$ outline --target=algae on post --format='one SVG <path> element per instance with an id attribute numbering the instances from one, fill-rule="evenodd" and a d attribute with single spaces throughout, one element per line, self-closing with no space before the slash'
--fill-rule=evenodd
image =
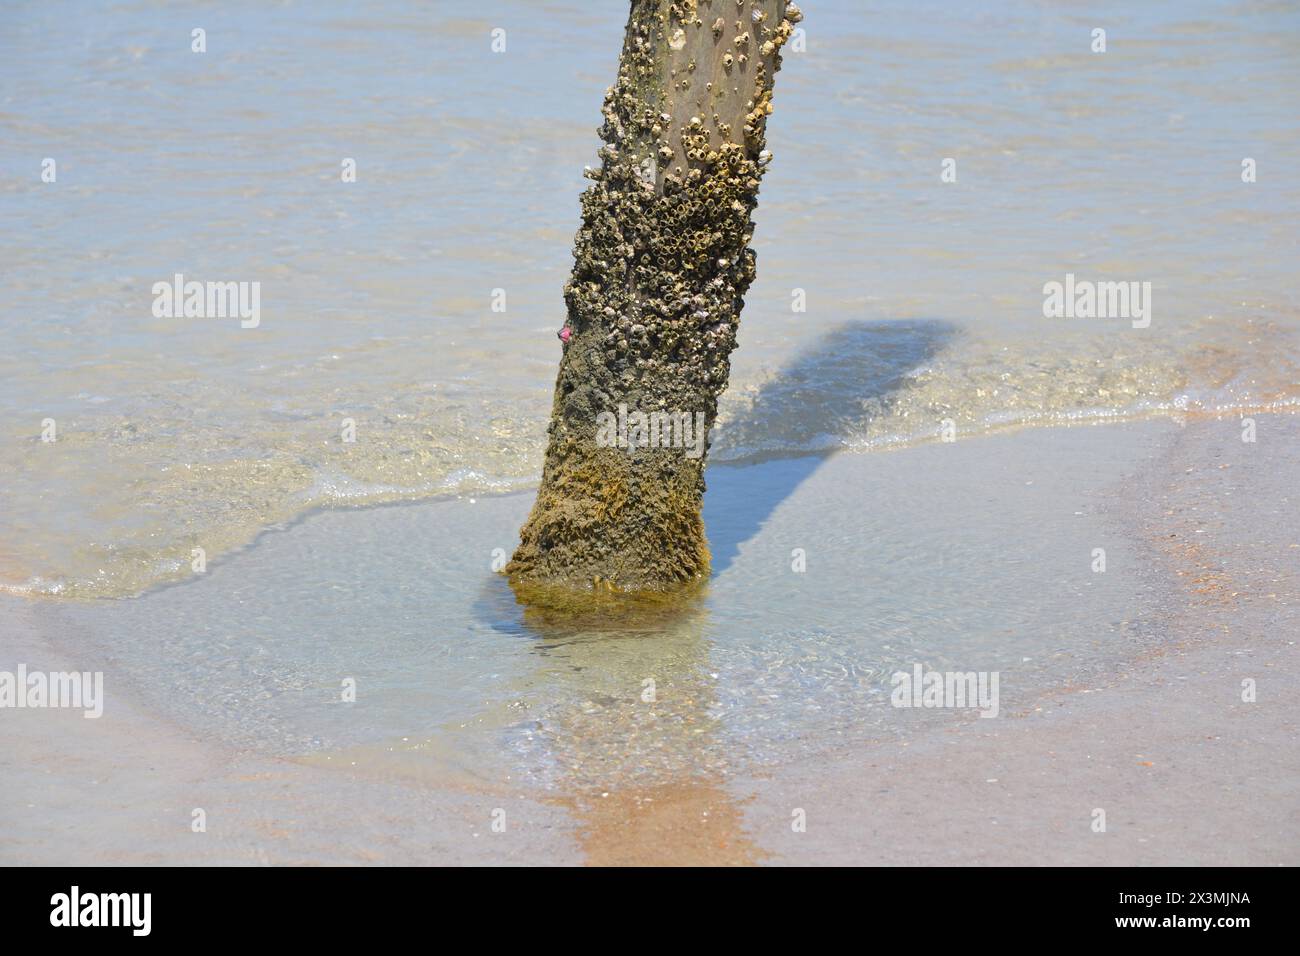
<path id="1" fill-rule="evenodd" d="M 581 198 L 582 222 L 574 244 L 574 268 L 564 291 L 567 313 L 542 481 L 519 546 L 505 570 L 521 600 L 548 603 L 580 602 L 593 591 L 666 592 L 706 578 L 710 565 L 701 511 L 707 439 L 728 374 L 744 296 L 755 276 L 752 216 L 762 175 L 771 158 L 764 144 L 780 50 L 803 15 L 787 0 L 633 0 L 616 82 L 604 98 L 600 168 L 586 171 L 593 182 Z M 600 419 L 622 408 L 644 415 L 701 416 L 706 433 L 698 452 L 668 443 L 650 444 L 644 432 L 626 448 L 601 440 Z"/>

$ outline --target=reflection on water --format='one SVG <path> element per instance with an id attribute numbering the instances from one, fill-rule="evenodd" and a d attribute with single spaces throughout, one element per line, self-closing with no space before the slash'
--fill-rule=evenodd
<path id="1" fill-rule="evenodd" d="M 509 695 L 524 703 L 528 716 L 511 728 L 509 744 L 535 777 L 568 792 L 588 793 L 609 786 L 610 780 L 630 784 L 700 777 L 714 778 L 727 772 L 727 755 L 720 743 L 722 714 L 717 694 L 718 674 L 710 662 L 713 625 L 705 594 L 699 590 L 675 606 L 632 603 L 596 614 L 571 614 L 527 606 L 512 613 L 499 604 L 490 611 L 498 629 L 505 628 L 531 641 L 537 669 L 512 680 Z M 491 585 L 502 603 L 501 581 Z"/>
<path id="2" fill-rule="evenodd" d="M 741 828 L 741 810 L 726 783 L 739 753 L 728 744 L 717 688 L 720 678 L 711 661 L 713 623 L 703 587 L 670 603 L 628 599 L 605 609 L 561 611 L 523 604 L 513 613 L 504 606 L 503 581 L 489 583 L 483 609 L 501 630 L 533 641 L 538 670 L 512 682 L 511 695 L 527 701 L 530 717 L 513 726 L 506 739 L 530 777 L 558 793 L 582 823 L 580 839 L 588 862 L 594 865 L 755 863 L 757 855 Z"/>

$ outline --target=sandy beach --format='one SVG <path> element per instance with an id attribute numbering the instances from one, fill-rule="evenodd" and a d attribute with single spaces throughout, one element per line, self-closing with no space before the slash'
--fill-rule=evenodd
<path id="1" fill-rule="evenodd" d="M 713 719 L 728 675 L 704 689 L 682 673 L 662 680 L 654 719 L 645 721 L 639 672 L 589 649 L 574 673 L 533 675 L 550 697 L 564 700 L 566 681 L 580 680 L 573 706 L 533 722 L 541 751 L 516 748 L 511 723 L 478 706 L 427 730 L 418 745 L 382 737 L 303 747 L 284 723 L 260 741 L 240 728 L 265 712 L 249 701 L 229 700 L 254 715 L 222 715 L 224 685 L 212 678 L 206 704 L 167 699 L 140 661 L 102 651 L 115 624 L 103 606 L 6 599 L 0 611 L 0 669 L 105 669 L 106 705 L 98 721 L 71 710 L 8 710 L 1 765 L 0 862 L 7 864 L 231 863 L 720 864 L 1295 864 L 1300 853 L 1300 814 L 1293 798 L 1300 758 L 1292 700 L 1300 680 L 1296 651 L 1300 546 L 1294 524 L 1300 418 L 1261 414 L 1256 443 L 1243 443 L 1237 418 L 1031 431 L 869 455 L 839 455 L 795 464 L 802 479 L 790 486 L 790 461 L 710 472 L 711 493 L 752 503 L 745 521 L 715 510 L 711 519 L 737 555 L 715 580 L 713 600 L 753 602 L 773 585 L 744 571 L 746 556 L 784 548 L 782 520 L 814 521 L 811 575 L 837 541 L 869 533 L 872 482 L 933 482 L 926 494 L 960 496 L 971 473 L 1015 461 L 1014 480 L 981 483 L 979 509 L 1018 508 L 1049 528 L 1054 512 L 1108 530 L 1112 574 L 1132 577 L 1132 618 L 1095 602 L 1081 632 L 1097 639 L 1053 644 L 1050 665 L 1003 669 L 1002 712 L 991 721 L 967 712 L 935 714 L 891 708 L 887 696 L 841 700 L 833 685 L 805 686 L 797 708 L 838 709 L 850 718 L 829 735 L 772 734 L 751 716 L 785 706 L 774 698 L 744 697 Z M 384 514 L 417 524 L 423 511 L 448 531 L 439 548 L 458 540 L 457 511 L 499 508 L 505 528 L 527 503 L 525 495 L 321 514 L 263 538 L 200 582 L 154 591 L 135 602 L 175 616 L 183 593 L 210 586 L 235 603 L 250 598 L 259 554 L 317 531 L 366 560 L 371 544 L 324 526 L 340 521 L 353 529 Z M 980 588 L 999 590 L 998 615 L 1048 598 L 1014 586 L 1018 572 L 993 569 L 963 602 L 991 600 Z M 477 556 L 458 560 L 471 603 L 493 579 Z M 970 515 L 990 553 L 1017 548 L 1013 529 L 991 530 Z M 651 751 L 662 756 L 653 776 L 631 770 Z M 631 683 L 606 701 L 586 699 L 609 684 Z M 207 832 L 191 832 L 193 809 L 206 811 Z M 785 488 L 779 503 L 757 504 L 774 484 Z M 1257 698 L 1245 703 L 1242 681 L 1255 680 Z M 494 525 L 486 510 L 473 512 L 477 528 Z M 1098 808 L 1105 811 L 1106 831 L 1093 831 Z M 677 688 L 712 702 L 677 700 Z M 838 487 L 853 509 L 827 497 Z M 177 692 L 204 693 L 201 679 Z"/>
<path id="2" fill-rule="evenodd" d="M 467 10 L 396 2 L 176 5 L 48 0 L 13 7 L 0 34 L 0 409 L 0 866 L 772 866 L 1275 867 L 1300 865 L 1300 313 L 1295 292 L 1300 5 L 1164 0 L 1080 9 L 1039 0 L 586 2 L 499 0 Z M 1088 871 L 1106 893 L 1040 914 L 1014 887 L 975 917 L 1024 935 L 1028 916 L 1109 929 L 1152 926 L 1146 871 Z M 121 924 L 122 896 L 78 876 L 21 914 L 44 930 Z M 1264 925 L 1268 902 L 1199 869 L 1210 901 L 1165 899 L 1174 928 Z M 156 871 L 160 936 L 219 897 L 188 885 L 240 876 Z M 927 869 L 918 894 L 898 883 L 899 912 L 983 907 L 972 893 L 932 891 Z M 297 905 L 262 893 L 277 917 Z"/>

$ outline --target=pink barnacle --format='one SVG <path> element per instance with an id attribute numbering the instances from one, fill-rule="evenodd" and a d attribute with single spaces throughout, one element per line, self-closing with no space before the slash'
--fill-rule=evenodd
<path id="1" fill-rule="evenodd" d="M 572 333 L 570 328 L 566 325 L 557 332 L 557 336 L 563 343 L 567 344 L 571 337 Z"/>

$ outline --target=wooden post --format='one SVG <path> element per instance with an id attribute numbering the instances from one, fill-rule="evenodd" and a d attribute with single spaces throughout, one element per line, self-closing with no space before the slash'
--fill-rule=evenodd
<path id="1" fill-rule="evenodd" d="M 780 51 L 803 14 L 786 0 L 632 0 L 617 81 L 604 98 L 601 167 L 586 173 L 594 182 L 582 195 L 582 225 L 575 240 L 573 273 L 565 288 L 567 314 L 541 487 L 507 574 L 521 600 L 545 604 L 572 600 L 578 591 L 665 592 L 708 577 L 709 555 L 701 515 L 707 435 L 715 420 L 718 396 L 726 386 L 745 292 L 755 276 L 751 215 L 770 155 L 765 148 L 765 128 Z"/>

